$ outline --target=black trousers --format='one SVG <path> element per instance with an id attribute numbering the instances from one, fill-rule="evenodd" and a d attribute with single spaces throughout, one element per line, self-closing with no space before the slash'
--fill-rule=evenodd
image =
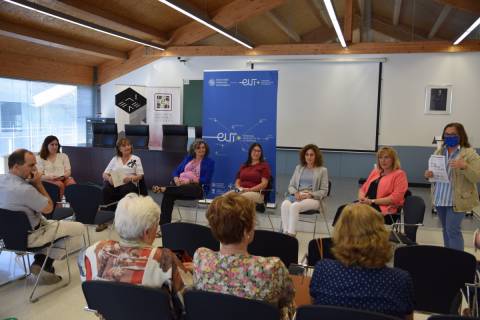
<path id="1" fill-rule="evenodd" d="M 128 183 L 115 188 L 107 181 L 105 181 L 104 184 L 102 191 L 103 195 L 103 204 L 107 204 L 119 201 L 120 200 L 126 195 L 129 193 L 133 192 L 138 194 L 138 186 L 130 182 Z"/>
<path id="2" fill-rule="evenodd" d="M 397 222 L 398 219 L 400 219 L 400 214 L 398 213 L 394 213 L 396 214 L 391 214 L 383 215 L 384 217 L 384 222 L 386 225 L 390 225 L 396 222 Z M 345 206 L 349 204 L 345 204 L 338 207 L 333 221 L 332 226 L 334 226 L 341 215 L 342 212 Z M 374 209 L 378 210 L 377 208 Z"/>
<path id="3" fill-rule="evenodd" d="M 175 200 L 188 200 L 201 199 L 203 195 L 203 191 L 200 184 L 193 183 L 177 186 L 171 186 L 167 187 L 163 195 L 161 206 L 161 210 L 160 225 L 166 224 L 171 222 L 173 209 Z"/>

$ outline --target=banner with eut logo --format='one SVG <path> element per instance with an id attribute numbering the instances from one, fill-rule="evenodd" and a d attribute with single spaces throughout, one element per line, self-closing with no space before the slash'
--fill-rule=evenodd
<path id="1" fill-rule="evenodd" d="M 209 198 L 222 194 L 234 186 L 235 177 L 241 165 L 247 160 L 249 147 L 253 143 L 260 143 L 263 149 L 265 160 L 269 163 L 272 174 L 272 189 L 275 188 L 276 156 L 276 120 L 278 71 L 204 71 L 203 120 L 203 136 L 210 148 L 210 155 L 215 161 L 215 170 L 210 191 Z M 275 203 L 275 189 L 269 194 L 268 203 Z"/>

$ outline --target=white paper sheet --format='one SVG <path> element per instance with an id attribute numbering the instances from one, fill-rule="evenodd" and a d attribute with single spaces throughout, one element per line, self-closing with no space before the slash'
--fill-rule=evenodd
<path id="1" fill-rule="evenodd" d="M 449 182 L 448 175 L 446 167 L 445 158 L 445 156 L 441 155 L 433 155 L 429 157 L 428 165 L 429 171 L 433 171 L 433 177 L 428 180 L 431 182 Z"/>

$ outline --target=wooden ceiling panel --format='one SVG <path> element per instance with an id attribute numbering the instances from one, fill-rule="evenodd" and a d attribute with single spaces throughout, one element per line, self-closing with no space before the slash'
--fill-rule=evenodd
<path id="1" fill-rule="evenodd" d="M 287 26 L 292 28 L 294 31 L 300 35 L 307 33 L 319 27 L 321 23 L 317 20 L 316 16 L 309 3 L 312 0 L 298 0 L 294 2 L 292 1 L 287 1 L 284 5 L 280 6 L 272 11 L 280 17 L 284 21 Z"/>
<path id="2" fill-rule="evenodd" d="M 0 5 L 0 19 L 4 20 L 11 23 L 20 24 L 26 27 L 59 36 L 69 38 L 73 40 L 85 42 L 93 44 L 100 44 L 105 47 L 121 51 L 128 51 L 139 45 L 124 40 L 79 26 L 39 13 L 2 2 Z"/>
<path id="3" fill-rule="evenodd" d="M 254 43 L 255 47 L 260 44 L 289 43 L 294 42 L 293 40 L 269 19 L 264 15 L 253 17 L 244 22 L 239 24 L 238 27 L 239 33 L 241 34 Z"/>
<path id="4" fill-rule="evenodd" d="M 74 0 L 77 2 L 81 1 L 89 6 L 98 8 L 105 11 L 110 12 L 121 17 L 137 22 L 142 25 L 146 25 L 159 30 L 160 31 L 168 33 L 172 32 L 177 28 L 191 21 L 191 19 L 161 3 L 157 0 L 137 0 L 133 1 L 129 0 Z M 65 2 L 70 2 L 70 0 L 66 0 Z"/>
<path id="5" fill-rule="evenodd" d="M 421 1 L 417 0 L 402 0 L 402 11 L 400 17 L 400 23 L 406 26 L 411 27 L 415 30 L 416 29 L 426 31 L 427 35 L 435 23 L 443 8 L 444 7 L 435 1 L 431 0 L 426 0 Z"/>
<path id="6" fill-rule="evenodd" d="M 68 63 L 72 63 L 88 66 L 96 66 L 107 61 L 107 59 L 92 56 L 55 48 L 48 47 L 2 36 L 0 36 L 0 51 L 19 54 L 46 58 L 50 60 Z"/>
<path id="7" fill-rule="evenodd" d="M 383 17 L 389 17 L 393 18 L 393 9 L 395 4 L 395 0 L 373 0 L 372 3 L 372 7 L 373 15 L 379 15 Z"/>
<path id="8" fill-rule="evenodd" d="M 443 36 L 446 39 L 454 41 L 469 27 L 473 24 L 478 17 L 477 17 L 470 13 L 466 11 L 462 11 L 453 9 L 450 13 L 447 21 L 442 25 L 438 31 L 438 34 Z"/>

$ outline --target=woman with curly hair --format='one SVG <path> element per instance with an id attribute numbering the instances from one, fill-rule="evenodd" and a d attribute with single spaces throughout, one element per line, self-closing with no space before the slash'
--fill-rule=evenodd
<path id="1" fill-rule="evenodd" d="M 323 259 L 318 262 L 315 267 L 310 287 L 310 294 L 315 304 L 339 306 L 382 313 L 405 319 L 413 319 L 413 282 L 408 272 L 399 269 L 387 267 L 386 263 L 392 258 L 393 249 L 389 241 L 389 232 L 385 229 L 383 216 L 369 205 L 356 203 L 345 207 L 336 225 L 333 238 L 334 246 L 332 250 L 336 260 Z"/>

